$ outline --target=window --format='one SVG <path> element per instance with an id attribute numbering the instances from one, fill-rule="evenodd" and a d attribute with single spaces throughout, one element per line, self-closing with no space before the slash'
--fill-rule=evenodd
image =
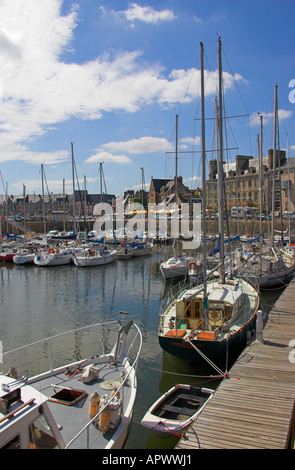
<path id="1" fill-rule="evenodd" d="M 17 435 L 6 444 L 5 445 L 0 448 L 2 449 L 20 449 L 20 437 L 21 436 Z"/>
<path id="2" fill-rule="evenodd" d="M 186 302 L 185 305 L 185 318 L 190 318 L 194 319 L 195 318 L 199 318 L 201 313 L 201 304 L 202 300 L 198 299 L 199 300 L 194 300 Z"/>
<path id="3" fill-rule="evenodd" d="M 48 424 L 44 415 L 40 415 L 29 427 L 29 445 L 30 449 L 55 449 L 59 447 L 55 438 Z"/>

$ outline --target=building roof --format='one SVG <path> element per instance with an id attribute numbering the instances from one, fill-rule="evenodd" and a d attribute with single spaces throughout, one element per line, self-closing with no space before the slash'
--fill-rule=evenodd
<path id="1" fill-rule="evenodd" d="M 155 191 L 159 193 L 160 192 L 162 187 L 167 185 L 171 180 L 169 179 L 156 179 L 152 177 L 151 180 L 151 185 L 153 182 L 153 184 Z"/>

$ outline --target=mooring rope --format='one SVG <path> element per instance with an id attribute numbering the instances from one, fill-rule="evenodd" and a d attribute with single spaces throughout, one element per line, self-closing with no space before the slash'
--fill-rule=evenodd
<path id="1" fill-rule="evenodd" d="M 217 365 L 215 364 L 204 354 L 188 339 L 187 341 L 191 344 L 191 345 L 201 356 L 203 358 L 221 375 L 223 376 L 227 376 L 227 372 L 228 371 L 224 372 L 220 369 L 219 369 Z"/>
<path id="2" fill-rule="evenodd" d="M 168 371 L 165 371 L 160 369 L 148 367 L 149 370 L 154 370 L 154 371 L 168 374 L 181 376 L 195 378 L 204 378 L 215 379 L 219 379 L 224 377 L 224 373 L 222 373 L 222 375 L 200 375 L 196 375 L 186 374 Z"/>

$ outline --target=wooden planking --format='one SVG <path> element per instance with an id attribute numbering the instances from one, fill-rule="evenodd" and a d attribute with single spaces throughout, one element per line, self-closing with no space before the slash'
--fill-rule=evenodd
<path id="1" fill-rule="evenodd" d="M 290 350 L 289 343 L 295 337 L 295 278 L 282 294 L 271 311 L 263 333 L 264 344 L 253 340 L 241 354 L 229 373 L 229 378 L 224 379 L 203 411 L 181 439 L 175 448 L 180 449 L 282 449 L 287 447 L 291 423 L 294 427 L 295 368 L 295 366 L 289 359 Z"/>

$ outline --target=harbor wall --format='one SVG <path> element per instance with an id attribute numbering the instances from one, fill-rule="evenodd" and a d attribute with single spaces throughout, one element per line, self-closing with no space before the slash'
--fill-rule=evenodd
<path id="1" fill-rule="evenodd" d="M 235 219 L 228 222 L 230 236 L 236 236 L 238 233 L 242 236 L 254 237 L 259 235 L 260 224 L 259 220 L 255 220 L 239 221 L 239 225 Z M 44 225 L 42 221 L 32 221 L 26 223 L 26 231 L 29 232 L 44 233 Z M 8 222 L 8 232 L 15 235 L 23 234 L 24 230 L 24 226 L 22 222 L 12 223 Z M 206 229 L 207 235 L 214 235 L 218 234 L 218 220 L 208 220 L 206 224 Z M 53 230 L 57 228 L 57 230 L 62 231 L 64 227 L 63 222 L 59 222 L 49 221 L 46 224 L 47 231 Z M 266 238 L 268 238 L 271 231 L 271 221 L 262 221 L 262 227 L 263 233 Z M 280 234 L 281 228 L 281 223 L 278 219 L 274 224 L 274 228 L 276 232 L 276 236 Z M 87 222 L 87 230 L 93 230 L 94 220 Z M 73 228 L 71 222 L 66 222 L 66 230 L 71 231 Z M 85 223 L 81 220 L 79 223 L 79 230 L 85 230 Z M 2 233 L 6 234 L 6 222 L 2 222 Z M 283 220 L 283 229 L 284 231 L 288 229 L 288 222 Z M 291 221 L 291 233 L 295 228 L 295 221 Z M 224 223 L 224 232 L 227 236 L 227 228 L 225 220 Z M 170 231 L 170 221 L 168 221 L 168 235 Z M 190 223 L 190 231 L 193 227 L 191 221 Z M 148 227 L 146 223 L 146 231 Z"/>

